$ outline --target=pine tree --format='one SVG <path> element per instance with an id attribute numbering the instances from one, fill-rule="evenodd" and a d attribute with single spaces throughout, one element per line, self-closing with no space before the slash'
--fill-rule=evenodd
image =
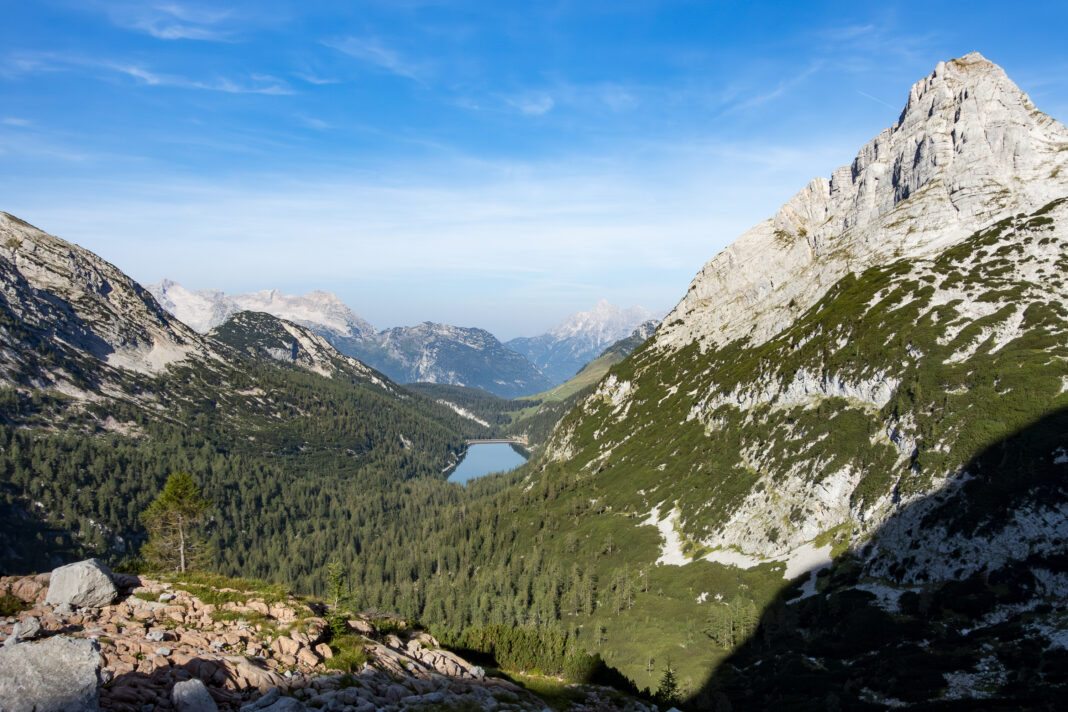
<path id="1" fill-rule="evenodd" d="M 679 701 L 679 690 L 677 681 L 675 671 L 671 664 L 668 659 L 655 696 L 657 703 L 665 707 L 678 705 Z"/>
<path id="2" fill-rule="evenodd" d="M 151 567 L 161 569 L 174 569 L 185 573 L 190 566 L 203 565 L 208 557 L 206 543 L 196 532 L 195 528 L 212 503 L 204 499 L 192 476 L 185 472 L 175 472 L 169 476 L 163 490 L 142 514 L 141 518 L 149 534 L 149 538 L 142 549 L 142 556 Z"/>

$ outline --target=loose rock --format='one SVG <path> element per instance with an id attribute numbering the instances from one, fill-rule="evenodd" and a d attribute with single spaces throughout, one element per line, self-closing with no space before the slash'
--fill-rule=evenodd
<path id="1" fill-rule="evenodd" d="M 218 712 L 218 708 L 203 682 L 198 679 L 191 679 L 174 684 L 171 697 L 177 712 Z"/>
<path id="2" fill-rule="evenodd" d="M 118 591 L 111 578 L 110 570 L 96 558 L 56 568 L 52 573 L 45 603 L 55 606 L 67 606 L 71 608 L 99 608 L 111 604 L 118 595 Z"/>

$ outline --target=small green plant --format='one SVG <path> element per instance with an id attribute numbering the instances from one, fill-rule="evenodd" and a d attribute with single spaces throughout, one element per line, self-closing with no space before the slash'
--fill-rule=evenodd
<path id="1" fill-rule="evenodd" d="M 0 616 L 13 616 L 24 610 L 28 609 L 30 605 L 13 595 L 8 593 L 0 597 Z"/>
<path id="2" fill-rule="evenodd" d="M 324 662 L 324 666 L 328 669 L 349 673 L 357 672 L 362 669 L 363 665 L 371 660 L 370 655 L 362 647 L 358 649 L 348 649 L 340 650 L 331 658 Z"/>

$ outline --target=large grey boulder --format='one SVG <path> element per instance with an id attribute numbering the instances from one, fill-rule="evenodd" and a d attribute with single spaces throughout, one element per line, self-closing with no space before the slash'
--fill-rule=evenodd
<path id="1" fill-rule="evenodd" d="M 7 712 L 96 712 L 99 708 L 98 687 L 101 661 L 96 641 L 85 639 L 79 640 L 58 636 L 39 643 L 23 643 L 0 649 L 0 710 Z"/>
<path id="2" fill-rule="evenodd" d="M 45 603 L 50 605 L 59 606 L 65 604 L 73 608 L 97 608 L 109 605 L 118 597 L 118 591 L 112 579 L 110 570 L 101 562 L 94 558 L 60 567 L 52 571 Z"/>
<path id="3" fill-rule="evenodd" d="M 172 701 L 177 712 L 218 712 L 218 708 L 203 682 L 197 678 L 176 683 L 172 690 Z"/>

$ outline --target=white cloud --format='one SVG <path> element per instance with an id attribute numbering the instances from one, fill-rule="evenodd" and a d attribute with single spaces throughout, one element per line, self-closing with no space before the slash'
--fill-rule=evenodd
<path id="1" fill-rule="evenodd" d="M 544 115 L 553 109 L 555 105 L 554 99 L 550 95 L 543 93 L 535 93 L 531 94 L 525 94 L 520 96 L 508 97 L 505 100 L 508 105 L 526 115 L 535 116 Z"/>
<path id="2" fill-rule="evenodd" d="M 267 75 L 255 74 L 250 76 L 248 82 L 239 82 L 221 76 L 210 80 L 193 80 L 179 75 L 159 74 L 135 65 L 119 64 L 107 64 L 106 67 L 140 80 L 151 86 L 166 86 L 241 94 L 287 95 L 295 93 L 283 80 Z"/>
<path id="3" fill-rule="evenodd" d="M 241 94 L 287 95 L 295 93 L 283 79 L 265 74 L 252 74 L 245 80 L 237 80 L 225 77 L 216 77 L 204 80 L 190 78 L 180 75 L 156 72 L 141 65 L 122 61 L 106 60 L 54 53 L 40 53 L 13 56 L 8 64 L 8 74 L 36 74 L 50 72 L 88 71 L 95 73 L 102 71 L 124 75 L 136 79 L 149 86 L 164 86 Z"/>
<path id="4" fill-rule="evenodd" d="M 372 37 L 357 37 L 352 36 L 334 40 L 324 40 L 322 44 L 350 56 L 378 67 L 394 74 L 417 81 L 422 81 L 422 77 L 425 72 L 425 67 L 415 64 L 404 57 L 397 51 L 385 45 L 380 39 Z"/>
<path id="5" fill-rule="evenodd" d="M 331 124 L 318 118 L 306 116 L 297 116 L 298 120 L 306 126 L 319 131 L 327 130 L 332 128 Z"/>
<path id="6" fill-rule="evenodd" d="M 813 61 L 809 66 L 789 77 L 780 81 L 774 89 L 756 94 L 740 100 L 730 105 L 726 110 L 727 112 L 743 111 L 763 105 L 785 94 L 802 83 L 809 77 L 818 71 L 822 65 L 822 61 Z"/>
<path id="7" fill-rule="evenodd" d="M 111 2 L 99 7 L 105 11 L 113 23 L 123 28 L 142 32 L 163 40 L 230 41 L 234 32 L 220 25 L 232 17 L 232 12 L 209 9 L 187 3 Z"/>
<path id="8" fill-rule="evenodd" d="M 340 83 L 341 80 L 328 77 L 322 77 L 309 72 L 300 72 L 298 73 L 293 73 L 293 76 L 306 82 L 315 85 L 327 85 Z"/>

